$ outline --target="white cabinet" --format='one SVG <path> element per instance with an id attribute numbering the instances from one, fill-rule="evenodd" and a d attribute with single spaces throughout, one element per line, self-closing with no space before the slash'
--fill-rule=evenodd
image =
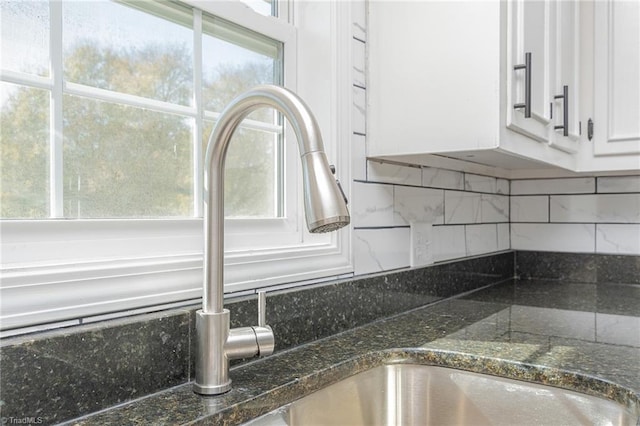
<path id="1" fill-rule="evenodd" d="M 373 1 L 369 4 L 368 76 L 368 156 L 417 164 L 433 164 L 432 153 L 508 169 L 558 167 L 581 172 L 601 171 L 640 170 L 640 0 L 558 0 L 456 1 L 439 0 L 425 2 Z M 592 139 L 588 138 L 590 122 L 594 124 Z"/>
<path id="2" fill-rule="evenodd" d="M 510 103 L 517 106 L 508 111 L 507 127 L 558 149 L 571 153 L 577 152 L 578 148 L 580 127 L 578 114 L 580 49 L 579 7 L 577 2 L 544 0 L 539 1 L 516 0 L 507 2 L 507 68 L 516 70 L 507 74 L 507 95 Z"/>
<path id="3" fill-rule="evenodd" d="M 640 170 L 640 3 L 636 0 L 598 0 L 584 3 L 581 18 L 584 27 L 582 37 L 585 42 L 583 48 L 585 59 L 582 67 L 589 72 L 583 86 L 584 99 L 582 111 L 583 130 L 578 170 L 583 171 L 624 170 Z M 590 140 L 584 125 L 589 119 L 593 120 L 593 134 Z"/>
<path id="4" fill-rule="evenodd" d="M 507 73 L 508 104 L 517 105 L 507 113 L 507 127 L 558 149 L 571 153 L 577 152 L 580 135 L 579 115 L 578 110 L 579 102 L 580 38 L 579 9 L 577 1 L 561 1 L 543 0 L 539 1 L 515 0 L 506 3 L 507 13 L 507 69 L 514 69 L 514 73 Z"/>
<path id="5" fill-rule="evenodd" d="M 551 74 L 550 78 L 551 90 L 550 102 L 552 102 L 552 137 L 548 140 L 552 147 L 574 153 L 579 149 L 581 127 L 580 118 L 580 101 L 581 95 L 580 62 L 581 58 L 580 51 L 580 10 L 578 1 L 555 1 L 551 3 L 552 29 L 551 36 L 552 44 L 550 48 L 553 59 L 550 68 Z"/>
<path id="6" fill-rule="evenodd" d="M 594 150 L 596 155 L 640 153 L 640 2 L 636 1 L 599 1 L 595 3 L 594 88 L 594 120 L 598 123 L 594 128 Z"/>
<path id="7" fill-rule="evenodd" d="M 520 1 L 508 2 L 486 1 L 442 1 L 422 2 L 369 2 L 368 72 L 368 156 L 420 164 L 430 154 L 438 154 L 504 168 L 538 168 L 550 165 L 571 169 L 575 167 L 574 148 L 568 143 L 557 142 L 558 110 L 562 110 L 562 100 L 553 98 L 559 94 L 556 80 L 563 82 L 562 64 L 557 64 L 555 52 L 572 48 L 571 44 L 558 46 L 554 37 L 557 30 L 555 1 Z M 525 118 L 523 108 L 514 109 L 514 104 L 524 103 L 526 76 L 522 69 L 513 69 L 524 62 L 526 52 L 531 52 L 531 118 Z M 578 126 L 574 123 L 569 126 L 574 132 Z"/>
<path id="8" fill-rule="evenodd" d="M 507 13 L 507 69 L 514 72 L 507 72 L 507 87 L 508 105 L 514 106 L 507 110 L 507 127 L 542 142 L 548 143 L 553 135 L 549 130 L 551 119 L 551 64 L 554 59 L 551 54 L 551 42 L 553 30 L 551 11 L 552 7 L 550 0 L 538 1 L 517 0 L 506 3 Z"/>

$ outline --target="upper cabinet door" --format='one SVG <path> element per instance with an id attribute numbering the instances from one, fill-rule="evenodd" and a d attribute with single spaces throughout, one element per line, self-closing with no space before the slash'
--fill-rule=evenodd
<path id="1" fill-rule="evenodd" d="M 507 99 L 509 107 L 507 113 L 507 127 L 539 141 L 548 143 L 552 133 L 549 125 L 551 121 L 551 63 L 552 59 L 550 49 L 553 27 L 551 21 L 551 2 L 547 0 L 516 0 L 507 2 L 508 25 L 507 32 Z"/>
<path id="2" fill-rule="evenodd" d="M 595 1 L 594 18 L 594 44 L 594 135 L 593 139 L 595 155 L 629 154 L 640 154 L 640 2 L 636 0 Z"/>
<path id="3" fill-rule="evenodd" d="M 574 153 L 578 151 L 580 136 L 579 108 L 580 72 L 580 28 L 579 1 L 561 1 L 551 4 L 552 28 L 552 56 L 551 67 L 552 121 L 554 132 L 550 138 L 550 146 L 567 152 Z"/>

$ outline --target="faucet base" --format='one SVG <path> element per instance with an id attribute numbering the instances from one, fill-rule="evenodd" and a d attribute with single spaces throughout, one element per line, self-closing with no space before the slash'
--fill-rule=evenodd
<path id="1" fill-rule="evenodd" d="M 226 384 L 215 386 L 204 386 L 200 385 L 196 382 L 194 382 L 193 387 L 193 391 L 198 394 L 206 396 L 213 396 L 222 394 L 228 392 L 231 388 L 231 379 Z"/>
<path id="2" fill-rule="evenodd" d="M 230 310 L 224 309 L 218 313 L 209 313 L 199 309 L 196 313 L 196 331 L 197 337 L 196 360 L 196 376 L 193 388 L 195 392 L 204 395 L 217 395 L 228 391 L 231 387 L 231 381 L 228 375 L 228 358 L 224 348 L 229 335 L 230 323 Z"/>
<path id="3" fill-rule="evenodd" d="M 231 383 L 228 364 L 230 359 L 238 359 L 269 355 L 274 351 L 274 335 L 270 326 L 245 327 L 230 329 L 230 311 L 224 308 L 220 313 L 208 313 L 201 310 L 196 311 L 196 329 L 197 337 L 196 360 L 196 377 L 193 386 L 194 392 L 203 395 L 218 395 L 231 390 Z"/>

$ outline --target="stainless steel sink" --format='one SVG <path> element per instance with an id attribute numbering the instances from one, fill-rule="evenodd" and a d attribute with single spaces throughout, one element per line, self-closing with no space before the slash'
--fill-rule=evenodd
<path id="1" fill-rule="evenodd" d="M 252 426 L 301 425 L 329 425 L 333 426 L 378 425 L 392 426 L 401 425 L 555 425 L 637 425 L 638 414 L 623 406 L 612 401 L 558 388 L 447 368 L 408 364 L 393 364 L 380 366 L 342 380 L 248 423 Z"/>

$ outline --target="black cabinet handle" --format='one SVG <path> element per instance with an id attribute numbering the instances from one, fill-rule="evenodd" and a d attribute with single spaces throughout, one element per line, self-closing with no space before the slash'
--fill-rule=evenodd
<path id="1" fill-rule="evenodd" d="M 554 126 L 554 130 L 563 130 L 563 136 L 568 136 L 568 105 L 569 101 L 568 92 L 568 86 L 564 84 L 563 89 L 563 94 L 554 96 L 554 99 L 563 99 L 563 124 Z"/>
<path id="2" fill-rule="evenodd" d="M 525 71 L 525 99 L 523 103 L 514 104 L 514 109 L 524 109 L 524 118 L 531 118 L 531 52 L 525 52 L 525 64 L 514 65 L 514 71 L 524 69 Z"/>

